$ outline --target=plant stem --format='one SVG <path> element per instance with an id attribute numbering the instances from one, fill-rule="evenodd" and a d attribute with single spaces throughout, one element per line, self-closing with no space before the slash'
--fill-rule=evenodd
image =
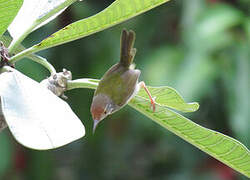
<path id="1" fill-rule="evenodd" d="M 19 60 L 31 54 L 37 52 L 32 48 L 34 47 L 30 47 L 30 48 L 24 50 L 14 56 L 11 57 L 9 61 L 9 62 L 13 64 L 17 62 Z"/>
<path id="2" fill-rule="evenodd" d="M 44 58 L 40 56 L 34 54 L 35 51 L 34 51 L 31 46 L 31 48 L 27 49 L 24 50 L 14 56 L 10 58 L 9 62 L 12 64 L 13 64 L 19 60 L 25 57 L 26 57 L 42 65 L 43 66 L 52 74 L 56 73 L 56 71 L 54 67 Z"/>
<path id="3" fill-rule="evenodd" d="M 81 78 L 83 79 L 72 80 L 74 81 L 68 81 L 67 84 L 67 90 L 70 90 L 78 88 L 85 88 L 96 89 L 98 85 L 99 80 L 95 79 L 85 78 Z"/>
<path id="4" fill-rule="evenodd" d="M 48 71 L 52 74 L 56 74 L 56 71 L 54 67 L 44 58 L 40 56 L 34 54 L 30 54 L 32 55 L 28 56 L 29 59 L 33 60 L 33 61 L 38 63 L 43 66 L 47 69 L 48 69 Z"/>

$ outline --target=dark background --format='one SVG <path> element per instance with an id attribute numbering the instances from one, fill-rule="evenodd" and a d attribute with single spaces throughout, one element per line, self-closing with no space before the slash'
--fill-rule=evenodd
<path id="1" fill-rule="evenodd" d="M 133 29 L 137 35 L 135 46 L 138 50 L 135 60 L 138 69 L 142 71 L 141 79 L 147 84 L 156 86 L 167 85 L 177 89 L 183 96 L 186 101 L 196 101 L 200 103 L 200 108 L 197 112 L 185 115 L 197 123 L 236 138 L 250 148 L 249 97 L 250 87 L 249 75 L 250 67 L 250 17 L 250 0 L 172 0 L 172 1 L 119 25 L 82 39 L 43 51 L 40 54 L 48 59 L 59 72 L 64 68 L 72 71 L 73 79 L 82 78 L 101 78 L 107 69 L 119 60 L 120 31 L 124 28 Z M 214 159 L 153 122 L 149 119 L 127 106 L 101 123 L 93 137 L 92 132 L 92 119 L 89 111 L 94 90 L 84 89 L 77 89 L 65 93 L 69 97 L 67 101 L 86 127 L 86 137 L 61 148 L 49 151 L 36 151 L 25 148 L 17 143 L 7 129 L 0 136 L 0 180 L 52 180 L 56 179 L 65 180 L 91 179 L 116 180 L 130 179 L 141 180 L 160 180 L 164 179 L 177 180 L 229 180 L 248 179 Z M 38 42 L 68 24 L 99 12 L 114 1 L 108 0 L 104 1 L 96 0 L 87 0 L 74 4 L 52 22 L 36 31 L 26 38 L 24 45 L 28 47 Z M 43 67 L 28 60 L 23 60 L 16 65 L 19 70 L 39 81 L 49 75 Z"/>

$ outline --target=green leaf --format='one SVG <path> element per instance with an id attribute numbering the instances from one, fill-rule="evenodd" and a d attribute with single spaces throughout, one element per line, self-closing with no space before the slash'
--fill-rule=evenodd
<path id="1" fill-rule="evenodd" d="M 9 52 L 13 52 L 15 49 L 22 41 L 27 35 L 36 29 L 46 24 L 52 20 L 65 10 L 66 6 L 67 7 L 76 1 L 77 0 L 34 0 L 30 1 L 24 1 L 24 3 L 18 14 L 11 24 L 8 28 L 8 30 L 13 39 L 9 47 Z M 24 22 L 25 19 L 25 24 Z"/>
<path id="2" fill-rule="evenodd" d="M 169 130 L 183 139 L 188 142 L 227 165 L 250 178 L 250 152 L 246 147 L 236 140 L 232 138 L 220 133 L 203 127 L 197 124 L 177 113 L 165 107 L 158 104 L 156 106 L 156 112 L 153 113 L 150 107 L 150 101 L 147 99 L 137 96 L 129 102 L 129 105 L 148 117 L 165 128 Z"/>
<path id="3" fill-rule="evenodd" d="M 24 0 L 0 0 L 0 33 L 0 37 L 1 37 L 17 14 L 19 9 L 21 8 L 23 1 Z"/>
<path id="4" fill-rule="evenodd" d="M 149 10 L 166 2 L 170 0 L 132 0 L 134 1 L 128 0 L 117 0 L 108 7 L 99 13 L 93 16 L 81 20 L 73 23 L 65 27 L 52 35 L 38 44 L 30 48 L 22 54 L 23 55 L 35 52 L 55 46 L 75 40 L 89 35 L 103 30 L 120 23 L 129 19 L 144 12 Z M 15 57 L 11 59 L 13 60 L 17 59 L 19 57 Z"/>
<path id="5" fill-rule="evenodd" d="M 138 94 L 129 102 L 129 105 L 165 128 L 169 130 L 186 141 L 220 161 L 248 177 L 250 177 L 250 153 L 248 149 L 242 144 L 236 140 L 232 138 L 220 133 L 203 127 L 195 123 L 181 115 L 169 109 L 169 107 L 180 111 L 194 111 L 198 109 L 198 103 L 185 103 L 183 99 L 175 89 L 168 87 L 148 87 L 153 97 L 156 97 L 156 111 L 152 112 L 150 105 L 151 104 L 147 94 L 143 92 L 144 90 L 140 90 Z M 86 88 L 95 89 L 98 85 L 99 80 L 91 79 L 77 79 L 79 80 L 70 81 L 67 85 L 67 89 L 69 90 L 77 88 Z"/>
<path id="6" fill-rule="evenodd" d="M 156 97 L 155 101 L 160 105 L 180 111 L 185 112 L 193 112 L 199 109 L 199 104 L 195 102 L 193 103 L 185 103 L 184 99 L 181 96 L 176 90 L 170 87 L 165 86 L 163 87 L 153 87 L 147 86 L 147 87 L 154 97 Z M 140 98 L 148 99 L 148 96 L 144 89 L 141 89 L 137 95 L 138 96 L 142 97 Z"/>

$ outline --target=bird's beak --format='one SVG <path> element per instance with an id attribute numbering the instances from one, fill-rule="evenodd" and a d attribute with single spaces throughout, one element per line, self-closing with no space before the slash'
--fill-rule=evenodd
<path id="1" fill-rule="evenodd" d="M 97 126 L 99 122 L 98 120 L 94 120 L 93 130 L 93 134 L 94 134 Z"/>

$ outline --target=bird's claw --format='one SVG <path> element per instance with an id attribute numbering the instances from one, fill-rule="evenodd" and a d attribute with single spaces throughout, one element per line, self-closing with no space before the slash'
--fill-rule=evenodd
<path id="1" fill-rule="evenodd" d="M 155 102 L 156 97 L 152 97 L 151 102 L 151 107 L 153 110 L 153 112 L 155 112 L 156 106 L 155 107 L 156 103 L 156 100 Z"/>

